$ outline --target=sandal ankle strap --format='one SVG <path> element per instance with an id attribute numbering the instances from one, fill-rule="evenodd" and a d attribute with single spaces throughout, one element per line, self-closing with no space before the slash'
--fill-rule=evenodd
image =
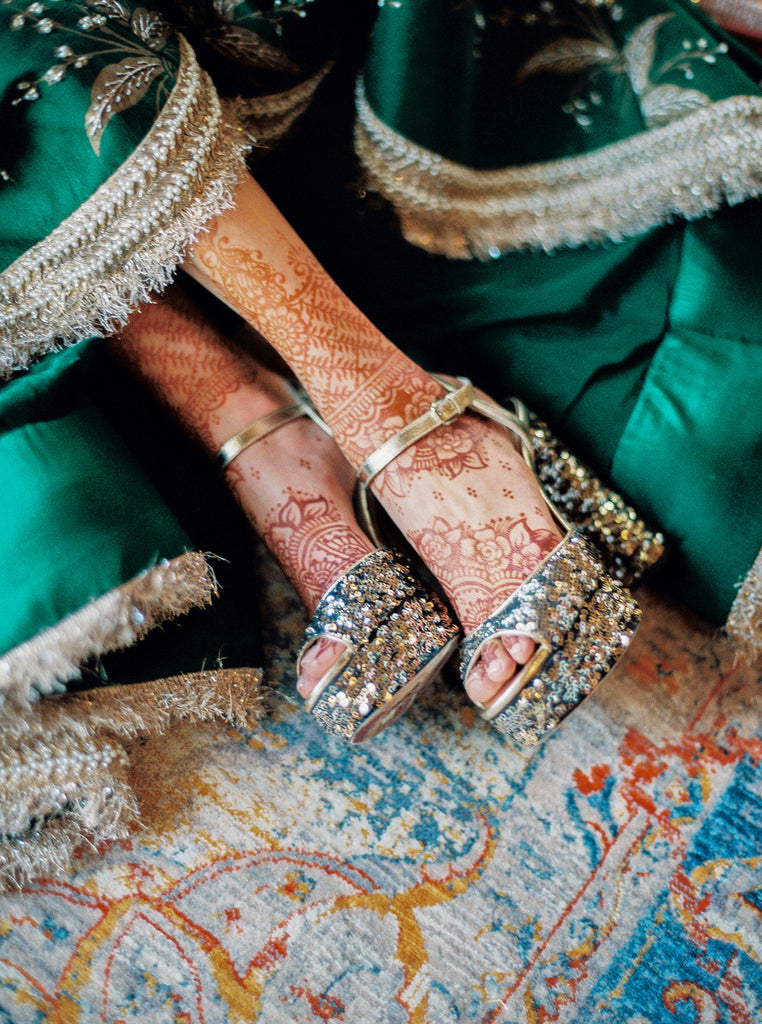
<path id="1" fill-rule="evenodd" d="M 474 387 L 467 378 L 458 378 L 462 383 L 460 388 L 450 391 L 433 403 L 427 411 L 406 425 L 371 454 L 358 471 L 357 480 L 364 489 L 378 473 L 413 444 L 437 428 L 451 423 L 461 415 L 475 399 Z"/>
<path id="2" fill-rule="evenodd" d="M 289 384 L 289 389 L 295 397 L 294 402 L 259 418 L 234 435 L 223 444 L 216 455 L 214 463 L 216 469 L 221 472 L 239 455 L 247 448 L 284 425 L 303 416 L 307 416 L 329 435 L 330 430 L 311 405 L 296 393 Z"/>

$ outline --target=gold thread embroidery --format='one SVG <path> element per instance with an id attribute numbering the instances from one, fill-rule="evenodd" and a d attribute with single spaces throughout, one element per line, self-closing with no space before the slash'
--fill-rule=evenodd
<path id="1" fill-rule="evenodd" d="M 642 233 L 677 216 L 695 219 L 719 208 L 723 202 L 734 204 L 762 193 L 762 96 L 738 96 L 715 102 L 672 122 L 586 154 L 545 163 L 492 170 L 473 170 L 413 143 L 382 122 L 372 110 L 358 82 L 355 148 L 365 172 L 367 186 L 391 203 L 398 215 L 404 236 L 414 245 L 453 258 L 488 258 L 524 248 L 551 250 L 607 240 L 617 241 Z"/>
<path id="2" fill-rule="evenodd" d="M 255 97 L 239 97 L 230 101 L 236 117 L 247 135 L 251 145 L 271 149 L 277 146 L 311 104 L 314 95 L 322 81 L 331 70 L 333 63 L 329 62 L 312 76 L 291 89 L 278 93 Z"/>
<path id="3" fill-rule="evenodd" d="M 234 188 L 243 175 L 246 144 L 240 129 L 229 123 L 209 78 L 198 66 L 188 43 L 179 35 L 181 63 L 175 87 L 148 134 L 122 166 L 62 224 L 0 274 L 0 376 L 8 376 L 50 350 L 91 335 L 105 334 L 125 322 L 136 305 L 169 282 L 176 266 L 195 237 L 213 217 L 231 205 Z"/>

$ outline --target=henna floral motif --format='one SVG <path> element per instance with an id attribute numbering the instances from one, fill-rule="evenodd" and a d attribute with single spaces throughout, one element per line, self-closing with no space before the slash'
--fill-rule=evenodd
<path id="1" fill-rule="evenodd" d="M 307 494 L 289 489 L 287 498 L 282 505 L 277 505 L 267 517 L 263 531 L 263 538 L 283 569 L 294 583 L 307 609 L 312 610 L 321 596 L 347 568 L 367 554 L 368 548 L 353 529 L 344 521 L 336 505 L 321 495 Z"/>
<path id="2" fill-rule="evenodd" d="M 378 495 L 385 497 L 390 494 L 402 498 L 408 494 L 414 480 L 419 479 L 425 474 L 449 481 L 455 480 L 467 471 L 486 469 L 488 463 L 485 441 L 490 432 L 489 425 L 482 420 L 471 418 L 467 424 L 457 423 L 427 436 L 397 457 L 384 472 L 376 488 Z M 400 418 L 397 430 L 405 425 Z"/>
<path id="3" fill-rule="evenodd" d="M 435 574 L 450 598 L 457 603 L 459 615 L 465 628 L 471 629 L 490 614 L 530 575 L 557 544 L 557 537 L 551 530 L 544 528 L 531 529 L 523 515 L 515 519 L 501 518 L 492 520 L 483 528 L 473 529 L 464 523 L 453 524 L 437 516 L 429 527 L 409 533 L 409 538 L 426 563 Z"/>

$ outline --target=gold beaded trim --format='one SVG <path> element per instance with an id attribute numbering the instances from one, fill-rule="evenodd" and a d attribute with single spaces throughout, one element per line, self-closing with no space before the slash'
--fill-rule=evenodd
<path id="1" fill-rule="evenodd" d="M 209 220 L 232 205 L 232 192 L 243 175 L 246 144 L 240 129 L 227 123 L 210 78 L 199 68 L 189 44 L 179 35 L 181 64 L 173 91 L 147 135 L 118 170 L 99 189 L 49 235 L 17 259 L 0 276 L 0 376 L 8 376 L 52 349 L 94 335 L 104 334 L 125 323 L 135 306 L 168 283 L 194 238 Z"/>
<path id="2" fill-rule="evenodd" d="M 382 122 L 370 107 L 361 81 L 357 83 L 355 149 L 365 171 L 367 187 L 379 193 L 396 209 L 404 236 L 415 246 L 453 258 L 494 258 L 505 252 L 527 248 L 548 250 L 638 235 L 677 216 L 694 219 L 716 209 L 724 202 L 735 204 L 762 192 L 762 96 L 738 96 L 719 101 L 670 123 L 582 155 L 548 162 L 493 170 L 476 170 L 449 160 L 410 141 Z"/>
<path id="3" fill-rule="evenodd" d="M 758 661 L 762 656 L 762 551 L 761 551 L 741 584 L 726 624 L 725 630 L 733 645 L 739 659 L 752 664 Z"/>
<path id="4" fill-rule="evenodd" d="M 211 671 L 42 699 L 34 707 L 5 714 L 0 726 L 0 890 L 16 886 L 40 873 L 60 875 L 69 869 L 72 853 L 84 840 L 92 844 L 124 836 L 137 817 L 137 801 L 129 783 L 130 747 L 125 741 L 166 732 L 176 721 L 225 721 L 238 728 L 250 728 L 262 717 L 261 670 L 244 668 Z"/>
<path id="5" fill-rule="evenodd" d="M 231 108 L 246 134 L 251 145 L 265 149 L 274 149 L 293 127 L 295 123 L 309 107 L 317 89 L 334 64 L 330 61 L 309 78 L 290 89 L 276 94 L 254 97 L 239 97 L 225 101 L 225 108 Z"/>

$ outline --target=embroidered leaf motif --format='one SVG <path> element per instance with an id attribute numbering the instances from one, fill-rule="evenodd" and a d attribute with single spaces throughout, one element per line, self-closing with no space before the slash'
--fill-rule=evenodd
<path id="1" fill-rule="evenodd" d="M 100 144 L 104 129 L 115 114 L 129 108 L 139 102 L 145 94 L 151 82 L 162 73 L 162 64 L 158 58 L 141 56 L 127 58 L 118 64 L 111 64 L 104 68 L 96 78 L 91 91 L 91 102 L 85 116 L 86 130 L 95 154 L 100 156 Z"/>
<path id="2" fill-rule="evenodd" d="M 156 11 L 141 7 L 137 7 L 133 13 L 130 25 L 135 35 L 152 49 L 158 51 L 165 45 L 170 33 L 169 26 L 162 16 Z"/>
<path id="3" fill-rule="evenodd" d="M 235 10 L 239 5 L 242 0 L 213 0 L 213 7 L 215 12 L 223 19 L 229 21 L 233 20 Z"/>
<path id="4" fill-rule="evenodd" d="M 124 5 L 117 0 L 88 0 L 88 6 L 96 12 L 123 24 L 129 24 L 130 18 L 130 13 Z"/>
<path id="5" fill-rule="evenodd" d="M 283 50 L 270 44 L 259 35 L 251 30 L 237 25 L 219 25 L 207 36 L 208 40 L 216 50 L 233 59 L 262 69 L 285 71 L 298 71 L 298 66 L 294 64 Z"/>
<path id="6" fill-rule="evenodd" d="M 639 96 L 646 91 L 648 87 L 656 53 L 656 35 L 662 24 L 674 16 L 670 14 L 662 14 L 651 17 L 637 27 L 626 44 L 623 52 L 625 69 L 635 93 Z"/>
<path id="7" fill-rule="evenodd" d="M 675 85 L 667 84 L 650 89 L 641 99 L 641 109 L 647 125 L 651 128 L 666 124 L 685 115 L 691 111 L 709 105 L 711 101 L 705 93 L 692 89 L 685 89 Z"/>
<path id="8" fill-rule="evenodd" d="M 600 40 L 569 37 L 562 37 L 546 45 L 526 61 L 519 70 L 517 80 L 521 82 L 533 75 L 541 73 L 562 74 L 575 74 L 594 66 L 616 61 L 619 55 L 615 49 Z"/>

